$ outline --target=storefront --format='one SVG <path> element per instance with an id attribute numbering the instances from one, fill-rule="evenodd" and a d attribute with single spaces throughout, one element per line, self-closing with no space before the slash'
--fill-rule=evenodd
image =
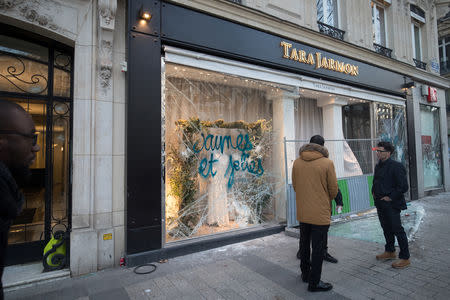
<path id="1" fill-rule="evenodd" d="M 129 86 L 127 160 L 128 199 L 127 204 L 127 258 L 130 265 L 157 258 L 192 252 L 237 240 L 281 230 L 286 220 L 286 159 L 288 169 L 296 157 L 297 147 L 289 147 L 285 156 L 283 138 L 305 139 L 314 134 L 323 134 L 327 140 L 350 139 L 383 139 L 395 142 L 398 158 L 407 165 L 407 151 L 404 76 L 371 65 L 354 58 L 340 56 L 330 52 L 167 3 L 147 9 L 152 15 L 150 21 L 137 20 L 130 23 L 129 54 Z M 339 178 L 361 175 L 373 172 L 374 156 L 371 150 L 372 144 L 347 146 L 330 142 L 330 156 L 335 162 Z M 348 154 L 353 156 L 353 174 L 349 173 Z M 131 3 L 131 16 L 141 9 Z M 357 151 L 364 146 L 369 151 Z"/>
<path id="2" fill-rule="evenodd" d="M 306 142 L 312 134 L 323 134 L 340 179 L 346 181 L 349 192 L 356 177 L 365 185 L 364 203 L 372 205 L 369 193 L 371 173 L 376 162 L 371 146 L 380 139 L 392 140 L 396 148 L 396 159 L 405 164 L 409 172 L 411 199 L 422 197 L 428 192 L 450 188 L 448 153 L 441 148 L 447 146 L 443 92 L 448 83 L 433 72 L 416 68 L 402 49 L 392 49 L 399 59 L 382 56 L 371 48 L 371 37 L 361 32 L 342 41 L 326 35 L 307 22 L 317 22 L 314 15 L 307 15 L 305 21 L 284 18 L 290 14 L 266 14 L 255 8 L 226 1 L 150 1 L 146 0 L 58 1 L 12 1 L 1 6 L 0 97 L 19 103 L 32 115 L 39 133 L 38 142 L 42 149 L 33 167 L 33 184 L 25 189 L 27 203 L 23 215 L 15 222 L 10 238 L 10 263 L 21 263 L 41 259 L 44 244 L 57 229 L 69 232 L 67 248 L 71 274 L 80 275 L 117 265 L 123 256 L 131 265 L 209 248 L 281 231 L 288 220 L 290 169 L 301 144 L 290 140 Z M 437 87 L 438 102 L 428 102 L 421 86 Z M 366 19 L 351 20 L 354 26 L 366 26 Z M 348 210 L 354 211 L 361 207 L 349 200 Z M 348 192 L 349 198 L 362 199 L 359 194 Z"/>

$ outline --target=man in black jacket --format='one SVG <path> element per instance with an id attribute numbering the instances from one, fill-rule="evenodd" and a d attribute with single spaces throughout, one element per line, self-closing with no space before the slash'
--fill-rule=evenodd
<path id="1" fill-rule="evenodd" d="M 383 230 L 386 242 L 385 248 L 385 252 L 376 256 L 376 260 L 387 260 L 396 258 L 395 249 L 395 238 L 396 236 L 400 248 L 399 259 L 391 264 L 393 268 L 403 268 L 410 265 L 410 256 L 408 246 L 408 240 L 400 219 L 400 211 L 407 208 L 404 196 L 408 189 L 405 167 L 400 163 L 391 159 L 390 156 L 394 152 L 394 148 L 390 142 L 379 142 L 376 149 L 379 161 L 375 168 L 372 192 L 375 202 L 380 223 Z"/>
<path id="2" fill-rule="evenodd" d="M 21 211 L 24 200 L 23 196 L 19 189 L 31 176 L 31 172 L 29 166 L 35 161 L 36 153 L 41 149 L 37 143 L 37 136 L 34 124 L 30 115 L 20 106 L 12 102 L 4 100 L 0 100 L 0 300 L 4 300 L 1 278 L 3 274 L 6 250 L 8 242 L 8 233 L 12 221 Z"/>

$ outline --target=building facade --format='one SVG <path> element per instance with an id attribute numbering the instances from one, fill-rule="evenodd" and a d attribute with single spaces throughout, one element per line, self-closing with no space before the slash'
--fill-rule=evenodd
<path id="1" fill-rule="evenodd" d="M 438 34 L 438 41 L 440 64 L 440 72 L 442 77 L 449 78 L 450 76 L 450 65 L 449 61 L 450 53 L 450 47 L 448 47 L 450 40 L 450 1 L 441 0 L 436 2 L 436 7 Z M 447 128 L 449 128 L 450 121 L 448 113 L 450 110 L 450 94 L 448 88 L 445 92 L 446 97 L 447 123 Z M 448 132 L 448 138 L 450 141 L 450 132 Z"/>
<path id="2" fill-rule="evenodd" d="M 10 239 L 10 264 L 39 259 L 43 246 L 57 230 L 68 231 L 68 256 L 72 274 L 78 275 L 117 265 L 122 256 L 131 265 L 217 246 L 282 230 L 292 209 L 289 205 L 289 171 L 300 145 L 313 134 L 323 134 L 338 174 L 348 190 L 348 205 L 353 211 L 351 183 L 356 178 L 365 184 L 364 196 L 370 201 L 368 190 L 375 161 L 370 149 L 380 139 L 392 140 L 396 147 L 396 157 L 408 167 L 411 199 L 422 197 L 431 191 L 450 189 L 445 92 L 449 81 L 440 76 L 436 1 L 352 1 L 340 0 L 294 1 L 259 0 L 253 1 L 199 0 L 149 1 L 145 0 L 51 1 L 28 1 L 0 1 L 0 97 L 18 102 L 31 113 L 37 125 L 42 152 L 33 169 L 33 184 L 26 188 L 27 207 L 13 227 Z"/>

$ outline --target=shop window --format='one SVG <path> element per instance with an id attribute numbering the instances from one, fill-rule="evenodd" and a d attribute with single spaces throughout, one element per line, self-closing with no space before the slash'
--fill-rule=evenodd
<path id="1" fill-rule="evenodd" d="M 274 124 L 274 107 L 283 94 L 283 87 L 270 83 L 166 62 L 165 67 L 164 123 L 165 155 L 165 200 L 166 242 L 222 232 L 275 221 L 277 213 L 278 201 L 285 201 L 280 195 L 283 160 L 281 141 L 276 142 L 275 137 L 278 133 Z"/>
<path id="2" fill-rule="evenodd" d="M 374 162 L 372 150 L 373 144 L 371 140 L 371 130 L 370 103 L 361 101 L 347 105 L 342 107 L 343 115 L 343 128 L 344 138 L 348 140 L 347 142 L 359 164 L 360 167 L 363 174 L 369 174 L 373 173 Z"/>
<path id="3" fill-rule="evenodd" d="M 406 116 L 405 108 L 402 106 L 389 104 L 377 103 L 375 116 L 376 126 L 376 137 L 382 141 L 389 141 L 393 144 L 395 151 L 392 158 L 404 164 L 406 168 L 408 161 L 407 157 Z"/>
<path id="4" fill-rule="evenodd" d="M 421 135 L 423 167 L 424 186 L 424 190 L 441 187 L 442 185 L 442 157 L 440 131 L 440 123 L 439 108 L 426 105 L 420 105 L 421 123 Z"/>

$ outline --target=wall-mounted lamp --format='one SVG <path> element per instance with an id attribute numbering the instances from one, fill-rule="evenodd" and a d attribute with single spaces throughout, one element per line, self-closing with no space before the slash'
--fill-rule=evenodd
<path id="1" fill-rule="evenodd" d="M 406 83 L 402 85 L 402 89 L 406 89 L 413 88 L 415 87 L 415 83 L 413 82 L 409 82 L 407 83 Z"/>
<path id="2" fill-rule="evenodd" d="M 142 20 L 149 21 L 151 18 L 152 17 L 149 9 L 147 9 L 142 6 L 140 9 L 139 14 L 140 19 Z"/>

